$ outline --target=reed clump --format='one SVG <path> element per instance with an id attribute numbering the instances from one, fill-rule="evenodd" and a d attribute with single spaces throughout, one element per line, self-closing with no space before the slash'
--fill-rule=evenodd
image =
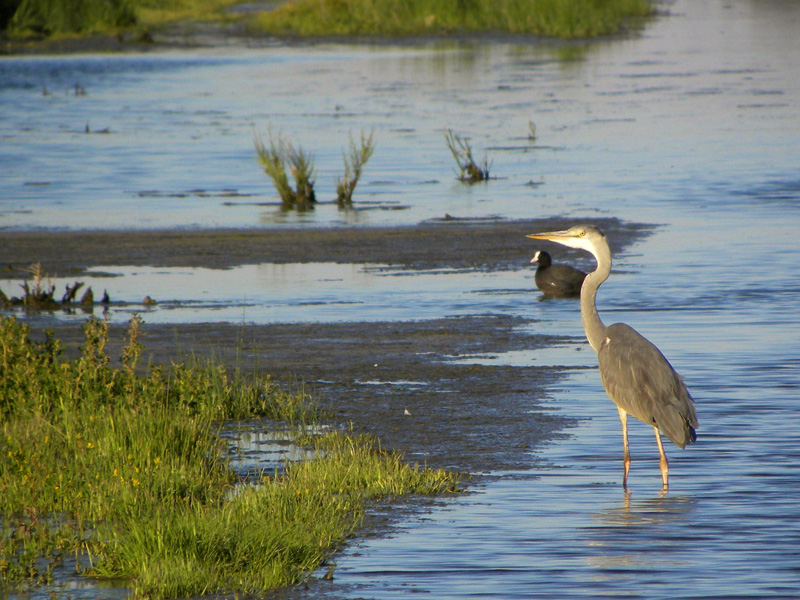
<path id="1" fill-rule="evenodd" d="M 489 179 L 490 173 L 490 165 L 486 156 L 480 165 L 473 159 L 472 149 L 469 143 L 466 139 L 454 134 L 449 128 L 445 133 L 445 137 L 447 145 L 458 167 L 458 171 L 459 179 L 467 183 L 475 183 Z"/>
<path id="2" fill-rule="evenodd" d="M 408 493 L 438 493 L 457 490 L 458 478 L 450 473 L 407 466 L 399 455 L 382 451 L 375 440 L 345 433 L 314 435 L 321 414 L 305 394 L 287 394 L 267 378 L 247 377 L 216 364 L 175 364 L 169 369 L 139 365 L 143 351 L 139 338 L 141 321 L 137 315 L 131 320 L 119 367 L 113 365 L 106 351 L 108 323 L 92 318 L 84 325 L 85 341 L 78 359 L 63 360 L 61 344 L 49 333 L 39 343 L 31 339 L 28 327 L 13 318 L 0 319 L 0 530 L 0 583 L 3 589 L 52 581 L 54 569 L 63 565 L 65 557 L 75 556 L 77 569 L 87 577 L 112 577 L 126 582 L 138 597 L 173 598 L 225 592 L 259 593 L 302 580 L 358 526 L 369 500 Z M 294 423 L 319 449 L 317 459 L 288 466 L 282 474 L 263 474 L 260 486 L 246 485 L 231 470 L 227 450 L 218 433 L 221 421 L 266 416 Z"/>
<path id="3" fill-rule="evenodd" d="M 337 202 L 340 207 L 347 207 L 352 205 L 352 197 L 357 184 L 361 176 L 363 168 L 373 154 L 375 146 L 374 137 L 374 132 L 370 132 L 368 136 L 362 130 L 359 146 L 351 137 L 349 152 L 343 152 L 344 166 L 344 176 L 336 181 L 337 198 Z"/>
<path id="4" fill-rule="evenodd" d="M 312 156 L 304 151 L 301 146 L 296 146 L 280 135 L 274 135 L 270 132 L 269 147 L 265 143 L 257 131 L 254 135 L 254 143 L 258 158 L 265 172 L 272 181 L 281 199 L 283 205 L 287 208 L 310 209 L 316 202 L 316 194 L 314 190 L 314 161 Z M 287 166 L 295 182 L 294 188 L 289 182 Z"/>

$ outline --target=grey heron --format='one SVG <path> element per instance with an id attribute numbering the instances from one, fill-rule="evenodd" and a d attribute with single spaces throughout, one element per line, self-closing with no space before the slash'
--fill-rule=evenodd
<path id="1" fill-rule="evenodd" d="M 683 380 L 655 345 L 626 324 L 618 323 L 605 327 L 596 308 L 596 291 L 609 277 L 612 264 L 610 248 L 602 232 L 592 225 L 579 225 L 569 229 L 528 235 L 531 239 L 546 240 L 590 252 L 598 263 L 596 269 L 587 275 L 581 289 L 580 300 L 582 321 L 588 342 L 597 354 L 601 379 L 606 392 L 617 407 L 622 425 L 623 441 L 623 485 L 626 489 L 630 462 L 626 417 L 630 415 L 654 427 L 659 451 L 663 490 L 668 489 L 668 463 L 661 440 L 660 431 L 681 449 L 695 441 L 698 422 L 692 398 Z"/>
<path id="2" fill-rule="evenodd" d="M 586 273 L 568 265 L 558 264 L 553 264 L 550 254 L 545 251 L 537 251 L 530 263 L 538 263 L 534 279 L 537 286 L 546 296 L 569 297 L 578 297 L 585 277 Z"/>

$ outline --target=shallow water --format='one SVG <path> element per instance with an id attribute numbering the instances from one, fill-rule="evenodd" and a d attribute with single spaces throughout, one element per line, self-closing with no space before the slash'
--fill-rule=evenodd
<path id="1" fill-rule="evenodd" d="M 525 262 L 535 248 L 521 239 L 521 269 L 502 273 L 426 273 L 409 276 L 356 265 L 265 265 L 218 272 L 184 272 L 180 297 L 168 287 L 169 270 L 121 270 L 122 277 L 98 280 L 122 305 L 112 307 L 113 319 L 126 320 L 146 292 L 161 302 L 144 315 L 148 322 L 215 320 L 243 322 L 403 319 L 489 311 L 533 317 L 535 331 L 572 336 L 562 347 L 505 355 L 455 358 L 501 364 L 551 364 L 579 367 L 550 392 L 549 409 L 581 419 L 568 435 L 538 453 L 535 470 L 507 474 L 380 539 L 368 539 L 340 554 L 334 580 L 315 592 L 335 597 L 404 598 L 414 591 L 438 598 L 497 597 L 794 598 L 800 588 L 800 439 L 800 273 L 797 268 L 800 195 L 800 61 L 800 6 L 790 1 L 677 2 L 637 38 L 592 44 L 581 61 L 559 62 L 557 50 L 499 43 L 412 48 L 338 46 L 138 56 L 0 59 L 0 226 L 10 228 L 158 227 L 379 225 L 417 222 L 449 213 L 459 217 L 611 216 L 660 225 L 654 234 L 616 258 L 615 271 L 598 296 L 605 322 L 626 321 L 656 343 L 686 379 L 696 399 L 700 424 L 698 443 L 682 451 L 670 445 L 670 492 L 662 496 L 652 428 L 632 422 L 630 496 L 621 487 L 621 444 L 617 414 L 600 386 L 595 357 L 584 341 L 575 301 L 538 301 Z M 357 211 L 341 212 L 329 204 L 305 214 L 283 213 L 255 162 L 251 127 L 279 129 L 317 155 L 319 193 L 330 198 L 348 133 L 375 127 L 378 149 L 355 196 Z M 447 127 L 470 137 L 478 158 L 488 149 L 496 180 L 467 188 L 456 182 L 442 132 Z M 539 137 L 533 145 L 526 139 L 528 118 L 535 120 Z M 236 283 L 243 277 L 259 281 L 257 292 Z M 74 96 L 76 81 L 88 95 Z"/>

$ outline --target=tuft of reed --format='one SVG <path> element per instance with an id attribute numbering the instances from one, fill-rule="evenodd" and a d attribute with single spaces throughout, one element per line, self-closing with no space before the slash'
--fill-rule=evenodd
<path id="1" fill-rule="evenodd" d="M 259 13 L 256 25 L 269 34 L 289 36 L 397 36 L 485 32 L 502 32 L 568 39 L 587 38 L 617 33 L 629 20 L 650 16 L 654 11 L 653 5 L 645 0 L 354 0 L 293 0 L 271 11 Z"/>
<path id="2" fill-rule="evenodd" d="M 458 166 L 459 176 L 459 180 L 469 183 L 475 183 L 489 179 L 489 175 L 490 165 L 486 156 L 480 165 L 474 161 L 471 147 L 467 140 L 455 134 L 449 128 L 445 133 L 446 142 Z"/>
<path id="3" fill-rule="evenodd" d="M 32 341 L 28 327 L 13 318 L 0 319 L 0 580 L 4 588 L 14 583 L 37 584 L 52 581 L 53 569 L 74 555 L 79 572 L 88 577 L 111 577 L 128 583 L 137 597 L 174 598 L 226 592 L 258 594 L 302 580 L 359 525 L 368 501 L 412 493 L 442 493 L 458 490 L 458 476 L 449 473 L 408 466 L 399 454 L 384 452 L 374 440 L 341 432 L 315 436 L 320 413 L 305 394 L 288 395 L 267 379 L 249 378 L 216 364 L 174 364 L 169 370 L 139 365 L 144 348 L 139 341 L 140 317 L 132 317 L 119 367 L 114 367 L 106 352 L 108 323 L 92 317 L 84 326 L 85 341 L 78 359 L 62 360 L 62 346 L 49 332 L 41 342 Z M 244 485 L 231 470 L 226 445 L 219 436 L 219 421 L 249 418 L 267 416 L 293 422 L 317 448 L 317 459 L 288 466 L 281 475 L 263 475 L 259 486 Z"/>
<path id="4" fill-rule="evenodd" d="M 359 147 L 351 137 L 349 149 L 349 153 L 343 153 L 344 164 L 345 170 L 343 178 L 336 180 L 337 200 L 339 207 L 346 207 L 352 205 L 352 196 L 359 180 L 364 166 L 371 157 L 374 151 L 375 146 L 374 137 L 374 132 L 370 132 L 368 136 L 362 131 L 360 138 L 360 143 Z"/>
<path id="5" fill-rule="evenodd" d="M 280 135 L 276 136 L 270 133 L 269 148 L 264 142 L 260 135 L 256 132 L 254 136 L 254 143 L 259 161 L 267 174 L 273 182 L 285 208 L 310 209 L 316 202 L 316 195 L 314 189 L 314 170 L 313 157 L 307 153 L 300 146 L 295 146 Z M 295 188 L 290 185 L 286 170 L 288 166 L 295 182 Z"/>

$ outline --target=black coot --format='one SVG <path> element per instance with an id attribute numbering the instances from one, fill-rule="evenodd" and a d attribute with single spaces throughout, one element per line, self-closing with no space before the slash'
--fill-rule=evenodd
<path id="1" fill-rule="evenodd" d="M 567 297 L 579 297 L 582 284 L 586 273 L 567 265 L 552 264 L 551 256 L 546 251 L 537 251 L 531 262 L 538 264 L 535 276 L 535 282 L 537 286 L 546 296 Z"/>

